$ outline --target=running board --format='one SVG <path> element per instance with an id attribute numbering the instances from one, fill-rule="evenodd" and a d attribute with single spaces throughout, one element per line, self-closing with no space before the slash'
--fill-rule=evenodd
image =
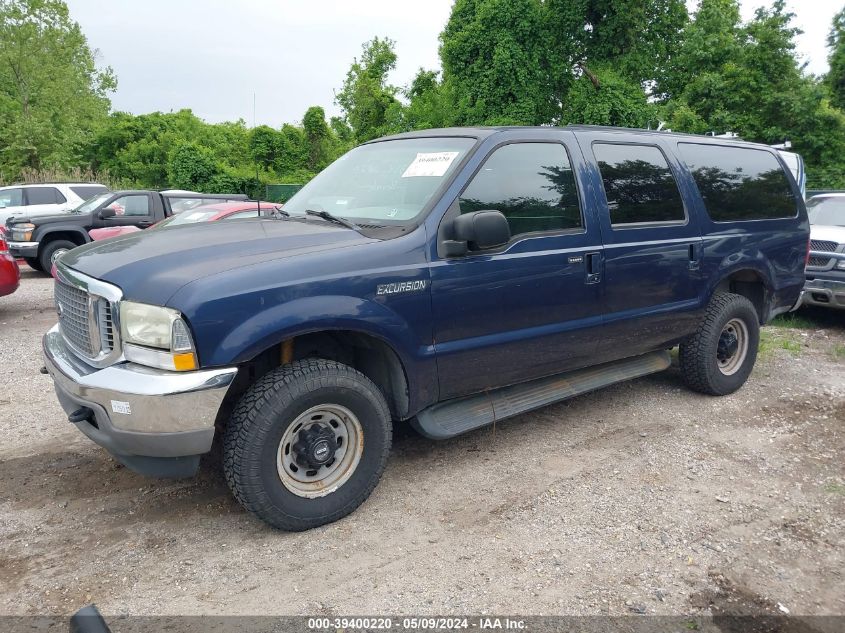
<path id="1" fill-rule="evenodd" d="M 516 415 L 616 383 L 665 370 L 671 365 L 669 351 L 661 351 L 531 381 L 501 388 L 488 392 L 435 404 L 419 413 L 412 423 L 418 432 L 431 439 L 447 439 Z"/>

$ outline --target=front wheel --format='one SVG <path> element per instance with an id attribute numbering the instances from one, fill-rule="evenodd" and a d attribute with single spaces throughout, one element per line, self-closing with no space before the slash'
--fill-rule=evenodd
<path id="1" fill-rule="evenodd" d="M 49 241 L 43 248 L 39 257 L 39 261 L 42 272 L 49 273 L 52 269 L 52 265 L 66 252 L 77 247 L 75 243 L 68 240 L 59 240 Z"/>
<path id="2" fill-rule="evenodd" d="M 307 358 L 273 370 L 248 389 L 235 408 L 223 437 L 223 467 L 226 480 L 236 499 L 247 509 L 272 526 L 289 531 L 301 531 L 338 520 L 355 510 L 375 488 L 385 467 L 392 440 L 392 424 L 387 404 L 379 389 L 365 376 L 353 368 L 336 362 Z"/>
<path id="3" fill-rule="evenodd" d="M 745 383 L 753 368 L 756 359 L 759 342 L 759 324 L 757 312 L 749 300 L 743 296 L 730 293 L 718 293 L 712 299 L 707 309 L 704 319 L 697 332 L 680 345 L 679 359 L 681 371 L 686 384 L 695 391 L 711 395 L 727 395 L 737 390 Z"/>

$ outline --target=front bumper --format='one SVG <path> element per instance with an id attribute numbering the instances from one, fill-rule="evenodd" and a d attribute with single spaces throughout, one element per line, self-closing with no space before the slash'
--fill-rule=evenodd
<path id="1" fill-rule="evenodd" d="M 28 258 L 33 258 L 37 257 L 39 245 L 39 242 L 18 242 L 10 241 L 7 242 L 10 254 L 15 257 Z"/>
<path id="2" fill-rule="evenodd" d="M 824 279 L 816 277 L 812 279 L 808 279 L 805 284 L 803 298 L 803 305 L 814 305 L 834 308 L 845 309 L 845 280 Z"/>
<path id="3" fill-rule="evenodd" d="M 43 350 L 46 369 L 53 379 L 56 392 L 62 407 L 69 415 L 87 407 L 92 413 L 83 412 L 83 419 L 75 423 L 82 432 L 131 469 L 146 475 L 172 477 L 190 476 L 196 472 L 200 455 L 210 450 L 215 430 L 214 426 L 219 408 L 237 372 L 237 368 L 210 369 L 182 373 L 165 371 L 125 362 L 101 369 L 94 368 L 80 361 L 66 346 L 58 327 L 54 326 L 43 338 Z"/>

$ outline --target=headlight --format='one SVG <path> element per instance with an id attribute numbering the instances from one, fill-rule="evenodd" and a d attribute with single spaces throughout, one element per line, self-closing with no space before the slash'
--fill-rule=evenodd
<path id="1" fill-rule="evenodd" d="M 839 260 L 836 266 L 837 269 L 845 269 L 845 260 Z"/>
<path id="2" fill-rule="evenodd" d="M 123 300 L 120 304 L 120 323 L 124 354 L 127 360 L 141 364 L 176 371 L 187 371 L 198 368 L 195 350 L 189 328 L 178 311 L 168 308 Z"/>
<path id="3" fill-rule="evenodd" d="M 10 236 L 10 241 L 31 241 L 32 233 L 35 228 L 35 225 L 31 223 L 24 223 L 22 224 L 16 224 L 11 227 Z"/>

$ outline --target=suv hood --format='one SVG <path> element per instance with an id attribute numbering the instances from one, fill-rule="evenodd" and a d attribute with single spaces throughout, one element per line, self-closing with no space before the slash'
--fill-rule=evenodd
<path id="1" fill-rule="evenodd" d="M 832 241 L 841 244 L 845 243 L 845 226 L 819 225 L 811 225 L 811 240 L 828 241 Z"/>
<path id="2" fill-rule="evenodd" d="M 61 259 L 62 264 L 90 276 L 116 285 L 122 289 L 126 298 L 164 306 L 177 290 L 191 281 L 237 268 L 295 256 L 309 254 L 377 241 L 363 236 L 353 230 L 316 220 L 284 220 L 268 219 L 211 222 L 143 231 L 107 240 L 90 243 L 66 253 Z"/>

